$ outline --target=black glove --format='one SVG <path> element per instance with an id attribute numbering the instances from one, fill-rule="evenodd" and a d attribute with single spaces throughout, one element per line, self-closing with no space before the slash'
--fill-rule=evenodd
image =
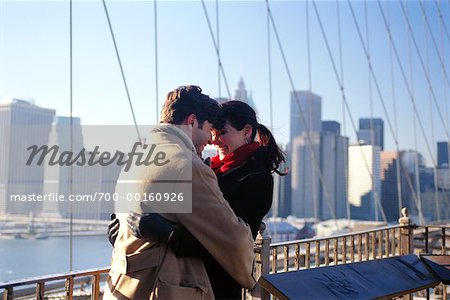
<path id="1" fill-rule="evenodd" d="M 173 231 L 173 226 L 166 220 L 158 214 L 154 213 L 141 215 L 133 212 L 129 212 L 127 219 L 128 226 L 134 236 L 138 238 L 146 238 L 151 240 L 155 240 L 160 242 L 167 243 Z"/>
<path id="2" fill-rule="evenodd" d="M 115 242 L 115 241 L 118 235 L 120 223 L 118 218 L 117 220 L 115 213 L 111 214 L 111 220 L 108 224 L 108 230 L 107 232 L 108 238 L 113 247 Z"/>

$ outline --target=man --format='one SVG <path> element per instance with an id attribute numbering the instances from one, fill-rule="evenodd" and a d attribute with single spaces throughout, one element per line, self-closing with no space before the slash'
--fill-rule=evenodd
<path id="1" fill-rule="evenodd" d="M 223 124 L 220 109 L 216 101 L 201 93 L 201 89 L 196 86 L 185 86 L 168 93 L 161 114 L 161 125 L 153 130 L 151 140 L 158 150 L 165 153 L 171 163 L 157 167 L 137 167 L 133 175 L 139 174 L 141 180 L 133 186 L 127 185 L 127 191 L 142 194 L 161 190 L 160 182 L 168 182 L 168 178 L 183 178 L 170 186 L 166 192 L 181 191 L 186 178 L 191 176 L 192 192 L 192 213 L 160 213 L 163 217 L 175 225 L 180 224 L 186 228 L 241 286 L 252 289 L 256 284 L 253 274 L 253 239 L 249 228 L 241 219 L 237 218 L 220 191 L 215 174 L 195 153 L 211 139 L 211 131 L 214 126 L 220 128 Z M 105 289 L 104 299 L 210 299 L 214 298 L 210 283 L 201 259 L 192 257 L 177 258 L 174 252 L 167 245 L 167 240 L 158 241 L 158 237 L 142 239 L 138 237 L 149 236 L 141 233 L 145 228 L 139 226 L 141 215 L 153 211 L 155 207 L 149 208 L 149 202 L 142 202 L 126 220 L 121 219 L 119 232 L 114 244 L 111 268 Z M 126 222 L 139 225 L 128 227 Z M 128 228 L 138 228 L 133 232 Z M 171 233 L 164 235 L 170 239 Z M 175 125 L 170 126 L 163 123 Z"/>

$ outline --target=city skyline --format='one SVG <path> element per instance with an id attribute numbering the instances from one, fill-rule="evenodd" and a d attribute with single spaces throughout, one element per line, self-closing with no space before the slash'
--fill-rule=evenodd
<path id="1" fill-rule="evenodd" d="M 269 3 L 294 84 L 292 88 L 272 29 L 271 36 L 272 97 L 273 129 L 278 140 L 285 145 L 289 139 L 289 95 L 292 90 L 311 90 L 323 98 L 323 120 L 337 120 L 342 125 L 342 135 L 350 137 L 350 144 L 357 139 L 350 123 L 348 112 L 342 113 L 342 96 L 333 72 L 314 7 L 316 3 L 320 15 L 336 66 L 340 68 L 337 23 L 337 4 L 329 2 L 277 1 Z M 67 116 L 69 112 L 69 46 L 68 3 L 52 2 L 27 2 L 7 1 L 0 3 L 0 99 L 9 96 L 36 100 L 38 106 L 56 108 L 58 115 Z M 74 27 L 74 85 L 73 112 L 87 124 L 133 124 L 104 12 L 100 3 L 75 1 L 73 5 Z M 181 84 L 191 83 L 200 85 L 212 97 L 228 96 L 222 75 L 219 93 L 217 60 L 201 3 L 181 2 L 158 2 L 158 100 L 160 109 L 166 92 Z M 257 108 L 261 122 L 270 126 L 270 114 L 266 7 L 264 2 L 233 2 L 219 1 L 220 52 L 231 96 L 240 78 L 243 78 Z M 155 84 L 153 2 L 136 1 L 132 2 L 107 2 L 111 19 L 135 111 L 138 124 L 152 124 L 156 123 Z M 364 36 L 366 10 L 373 68 L 380 86 L 392 124 L 397 122 L 399 149 L 416 149 L 411 124 L 416 124 L 417 149 L 426 157 L 428 166 L 432 164 L 431 156 L 436 157 L 435 151 L 429 151 L 412 112 L 412 107 L 397 61 L 392 57 L 398 120 L 393 117 L 393 91 L 391 87 L 389 45 L 380 10 L 376 2 L 350 2 Z M 378 117 L 385 120 L 385 150 L 396 150 L 387 119 L 382 109 L 373 79 L 370 87 L 367 62 L 347 3 L 340 2 L 341 39 L 345 93 L 353 118 Z M 450 60 L 447 55 L 448 44 L 444 30 L 437 11 L 438 5 L 445 21 L 450 9 L 447 2 L 413 2 L 404 2 L 422 57 L 427 60 L 432 84 L 444 121 L 448 123 L 448 88 L 442 75 L 439 59 L 431 40 L 435 38 L 446 67 Z M 434 149 L 435 141 L 447 140 L 446 129 L 442 124 L 435 105 L 430 105 L 429 89 L 412 40 L 408 41 L 408 30 L 401 3 L 384 2 L 382 6 L 385 14 L 389 14 L 393 37 L 401 56 L 402 66 L 409 75 L 411 60 L 414 96 L 430 147 Z M 215 25 L 215 2 L 205 2 L 211 24 Z M 306 7 L 309 11 L 310 39 L 308 43 L 306 29 Z M 433 36 L 428 33 L 421 6 L 426 12 Z M 308 44 L 312 53 L 308 61 Z"/>

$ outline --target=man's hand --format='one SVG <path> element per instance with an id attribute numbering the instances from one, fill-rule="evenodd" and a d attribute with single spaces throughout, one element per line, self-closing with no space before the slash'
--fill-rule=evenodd
<path id="1" fill-rule="evenodd" d="M 160 242 L 167 243 L 169 240 L 173 232 L 173 226 L 166 220 L 158 214 L 154 213 L 141 215 L 133 212 L 129 212 L 127 219 L 128 226 L 134 236 L 138 238 L 146 238 L 151 240 L 155 240 Z"/>
<path id="2" fill-rule="evenodd" d="M 118 235 L 120 223 L 118 218 L 117 220 L 115 213 L 111 214 L 111 220 L 108 224 L 108 230 L 107 232 L 108 238 L 112 246 L 114 246 L 115 241 Z"/>

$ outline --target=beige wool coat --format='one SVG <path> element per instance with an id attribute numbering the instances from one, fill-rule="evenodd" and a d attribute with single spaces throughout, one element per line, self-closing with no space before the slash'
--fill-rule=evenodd
<path id="1" fill-rule="evenodd" d="M 127 184 L 118 185 L 115 190 L 123 193 L 182 192 L 188 196 L 192 184 L 192 213 L 161 213 L 165 218 L 186 227 L 208 251 L 241 286 L 252 289 L 256 283 L 253 274 L 254 253 L 253 249 L 254 243 L 249 226 L 236 216 L 219 189 L 215 174 L 195 153 L 195 149 L 190 137 L 176 126 L 163 125 L 152 131 L 146 143 L 157 145 L 156 150 L 165 152 L 170 162 L 163 166 L 140 166 L 130 170 L 127 174 L 122 173 L 119 179 L 125 181 L 131 178 L 143 178 L 138 182 L 128 180 Z M 165 245 L 151 240 L 136 239 L 127 228 L 125 208 L 121 208 L 119 234 L 113 250 L 111 266 L 103 299 L 213 299 L 214 297 L 208 277 L 201 259 L 185 257 L 179 258 Z M 153 211 L 161 212 L 175 207 L 164 207 L 157 203 L 141 202 L 129 209 L 141 213 Z M 164 203 L 168 205 L 177 205 L 180 203 Z"/>

